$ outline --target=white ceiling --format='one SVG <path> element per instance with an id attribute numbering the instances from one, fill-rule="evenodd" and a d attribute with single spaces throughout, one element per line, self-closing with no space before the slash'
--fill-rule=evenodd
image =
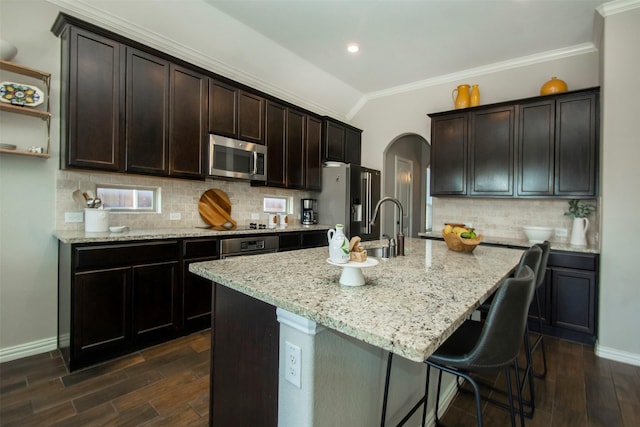
<path id="1" fill-rule="evenodd" d="M 543 55 L 548 52 L 582 47 L 593 42 L 594 21 L 597 7 L 610 0 L 233 0 L 203 0 L 215 8 L 239 21 L 364 95 L 391 89 L 396 87 L 532 55 Z M 347 53 L 346 47 L 349 42 L 358 42 L 361 47 L 360 53 L 353 55 Z"/>

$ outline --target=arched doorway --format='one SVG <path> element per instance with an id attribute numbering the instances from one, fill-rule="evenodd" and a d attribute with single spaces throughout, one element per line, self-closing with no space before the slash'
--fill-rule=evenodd
<path id="1" fill-rule="evenodd" d="M 405 211 L 404 224 L 404 232 L 406 236 L 418 237 L 417 233 L 425 231 L 428 227 L 430 215 L 429 178 L 428 173 L 430 162 L 430 144 L 420 135 L 411 133 L 401 135 L 391 141 L 385 150 L 382 175 L 382 195 L 394 197 L 401 201 Z M 384 204 L 382 214 L 381 233 L 394 234 L 399 220 L 396 207 L 391 204 Z"/>

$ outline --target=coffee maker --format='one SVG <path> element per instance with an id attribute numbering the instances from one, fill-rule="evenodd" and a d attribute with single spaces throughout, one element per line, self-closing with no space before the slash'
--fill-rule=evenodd
<path id="1" fill-rule="evenodd" d="M 317 199 L 301 199 L 302 207 L 301 213 L 302 221 L 302 225 L 312 225 L 318 223 L 317 216 Z"/>

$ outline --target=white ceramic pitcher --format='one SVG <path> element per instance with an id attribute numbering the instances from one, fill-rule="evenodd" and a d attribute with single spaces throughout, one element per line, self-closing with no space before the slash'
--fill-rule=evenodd
<path id="1" fill-rule="evenodd" d="M 349 262 L 350 258 L 349 239 L 345 236 L 343 231 L 344 227 L 342 224 L 336 224 L 336 228 L 327 230 L 327 234 L 329 246 L 329 257 L 332 262 L 342 264 Z"/>
<path id="2" fill-rule="evenodd" d="M 581 218 L 575 217 L 573 223 L 570 244 L 578 246 L 586 246 L 587 242 L 586 233 L 588 228 L 589 222 L 587 218 Z"/>

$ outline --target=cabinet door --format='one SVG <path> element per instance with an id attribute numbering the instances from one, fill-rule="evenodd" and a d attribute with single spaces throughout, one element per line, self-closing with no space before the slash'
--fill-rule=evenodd
<path id="1" fill-rule="evenodd" d="M 470 178 L 469 195 L 478 196 L 513 196 L 515 121 L 515 108 L 512 106 L 476 111 L 470 114 L 469 142 L 470 162 Z"/>
<path id="2" fill-rule="evenodd" d="M 319 231 L 301 232 L 301 241 L 300 248 L 302 249 L 319 247 L 327 245 L 327 234 L 325 230 Z"/>
<path id="3" fill-rule="evenodd" d="M 206 130 L 207 92 L 207 77 L 188 69 L 174 65 L 171 65 L 171 72 L 169 121 L 169 176 L 198 179 L 204 178 L 204 160 L 207 134 Z"/>
<path id="4" fill-rule="evenodd" d="M 130 267 L 123 267 L 75 274 L 72 299 L 73 303 L 71 357 L 70 365 L 74 367 L 85 366 L 95 360 L 103 360 L 111 354 L 116 354 L 126 349 L 131 340 L 130 320 L 131 316 L 130 300 L 131 284 L 131 271 Z"/>
<path id="5" fill-rule="evenodd" d="M 306 114 L 289 108 L 287 111 L 287 124 L 285 160 L 286 184 L 286 188 L 297 189 L 304 189 L 304 158 L 305 124 Z"/>
<path id="6" fill-rule="evenodd" d="M 264 144 L 264 135 L 263 124 L 265 108 L 265 99 L 257 95 L 239 90 L 238 95 L 238 138 L 255 143 Z"/>
<path id="7" fill-rule="evenodd" d="M 154 341 L 171 335 L 180 329 L 181 309 L 181 289 L 178 282 L 178 261 L 164 263 L 136 266 L 132 267 L 132 303 L 133 333 L 134 339 L 138 342 L 149 340 Z"/>
<path id="8" fill-rule="evenodd" d="M 555 139 L 555 194 L 562 196 L 595 196 L 596 192 L 597 142 L 598 131 L 597 126 L 597 96 L 592 92 L 558 97 L 556 102 Z"/>
<path id="9" fill-rule="evenodd" d="M 321 191 L 322 187 L 322 153 L 321 149 L 322 145 L 322 121 L 312 116 L 307 116 L 306 127 L 306 154 L 305 159 L 306 163 L 305 172 L 305 188 L 310 191 Z"/>
<path id="10" fill-rule="evenodd" d="M 266 109 L 266 136 L 265 141 L 267 148 L 267 185 L 271 186 L 284 187 L 286 184 L 285 167 L 286 127 L 286 107 L 274 102 L 268 101 Z"/>
<path id="11" fill-rule="evenodd" d="M 433 118 L 431 122 L 431 192 L 432 196 L 447 195 L 466 195 L 467 165 L 467 115 L 462 113 Z"/>
<path id="12" fill-rule="evenodd" d="M 185 262 L 183 272 L 184 300 L 184 329 L 189 332 L 205 329 L 211 327 L 211 314 L 212 292 L 213 282 L 190 272 L 189 265 L 193 262 Z M 196 262 L 206 261 L 209 259 L 200 259 Z"/>
<path id="13" fill-rule="evenodd" d="M 519 105 L 518 145 L 518 163 L 517 196 L 548 196 L 553 195 L 554 187 L 554 154 L 555 100 L 550 100 Z"/>
<path id="14" fill-rule="evenodd" d="M 552 325 L 593 335 L 595 334 L 595 321 L 596 315 L 595 302 L 596 274 L 592 272 L 558 268 L 554 268 L 552 272 L 552 293 L 551 297 L 552 303 Z"/>
<path id="15" fill-rule="evenodd" d="M 345 162 L 348 163 L 359 165 L 361 164 L 361 132 L 350 128 L 345 128 Z"/>
<path id="16" fill-rule="evenodd" d="M 295 250 L 300 249 L 301 237 L 301 233 L 297 232 L 288 232 L 284 233 L 280 233 L 278 237 L 279 237 L 279 242 L 278 251 L 281 252 Z"/>
<path id="17" fill-rule="evenodd" d="M 68 46 L 63 42 L 62 54 L 63 96 L 66 88 L 66 107 L 61 110 L 62 142 L 62 157 L 63 167 L 78 167 L 111 171 L 119 171 L 123 169 L 123 161 L 120 146 L 124 136 L 119 115 L 124 113 L 124 56 L 125 48 L 115 41 L 75 28 L 70 28 Z"/>
<path id="18" fill-rule="evenodd" d="M 338 124 L 328 120 L 325 120 L 325 142 L 324 157 L 326 161 L 335 161 L 344 162 L 345 156 L 345 130 L 344 126 Z"/>
<path id="19" fill-rule="evenodd" d="M 126 140 L 126 171 L 145 174 L 168 175 L 168 140 L 167 136 L 168 124 L 169 79 L 169 63 L 159 58 L 131 48 L 127 48 L 127 98 L 126 125 L 127 129 Z"/>
<path id="20" fill-rule="evenodd" d="M 235 87 L 210 79 L 209 82 L 209 132 L 230 137 L 237 137 L 237 125 L 238 91 Z"/>

